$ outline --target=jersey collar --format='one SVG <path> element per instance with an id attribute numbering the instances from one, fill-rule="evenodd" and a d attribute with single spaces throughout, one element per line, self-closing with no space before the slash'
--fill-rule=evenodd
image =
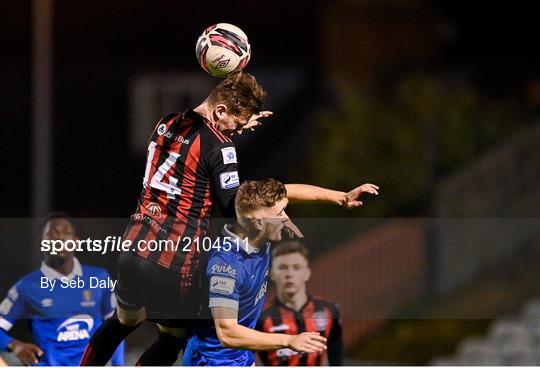
<path id="1" fill-rule="evenodd" d="M 239 248 L 246 252 L 249 255 L 256 253 L 261 249 L 257 248 L 248 243 L 245 239 L 241 239 L 239 236 L 232 232 L 232 229 L 233 225 L 227 224 L 225 224 L 223 230 L 223 234 L 227 237 L 229 237 L 241 242 Z M 242 246 L 245 244 L 247 246 Z"/>
<path id="2" fill-rule="evenodd" d="M 280 301 L 277 295 L 275 296 L 274 303 L 278 305 L 295 313 L 301 313 L 310 303 L 313 300 L 310 294 L 307 294 L 307 298 L 306 302 L 302 305 L 300 309 L 297 311 L 289 307 Z"/>
<path id="3" fill-rule="evenodd" d="M 74 267 L 71 273 L 67 275 L 63 275 L 43 262 L 42 262 L 40 270 L 48 279 L 60 279 L 67 276 L 68 280 L 73 279 L 78 276 L 83 276 L 82 267 L 78 259 L 75 256 L 73 259 L 74 263 Z"/>
<path id="4" fill-rule="evenodd" d="M 196 112 L 192 109 L 186 109 L 182 114 L 182 119 L 191 119 L 196 121 L 200 121 L 210 123 L 206 118 Z"/>

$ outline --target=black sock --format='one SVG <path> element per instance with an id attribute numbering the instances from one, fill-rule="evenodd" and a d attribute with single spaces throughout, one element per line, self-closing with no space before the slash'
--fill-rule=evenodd
<path id="1" fill-rule="evenodd" d="M 187 339 L 184 337 L 175 337 L 166 333 L 160 332 L 158 338 L 143 354 L 136 363 L 137 366 L 172 366 L 178 358 L 180 352 L 184 347 Z"/>
<path id="2" fill-rule="evenodd" d="M 105 366 L 112 357 L 120 343 L 132 332 L 139 326 L 128 326 L 121 324 L 117 318 L 111 317 L 104 322 L 92 336 L 84 352 L 80 365 L 83 366 Z"/>

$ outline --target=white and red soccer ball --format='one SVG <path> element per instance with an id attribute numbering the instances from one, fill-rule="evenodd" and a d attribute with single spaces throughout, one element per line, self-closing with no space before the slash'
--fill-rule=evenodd
<path id="1" fill-rule="evenodd" d="M 239 28 L 231 24 L 225 23 L 219 23 L 205 29 L 199 38 L 196 45 L 196 56 L 202 68 L 211 75 L 217 77 L 225 77 L 242 71 L 249 62 L 251 54 L 251 49 L 246 34 Z"/>

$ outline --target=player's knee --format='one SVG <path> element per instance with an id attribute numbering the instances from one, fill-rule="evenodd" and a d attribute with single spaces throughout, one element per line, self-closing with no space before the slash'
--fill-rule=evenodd
<path id="1" fill-rule="evenodd" d="M 158 324 L 158 327 L 160 332 L 177 338 L 181 338 L 186 336 L 186 329 L 180 328 L 176 328 L 165 326 Z"/>
<path id="2" fill-rule="evenodd" d="M 126 326 L 135 326 L 144 321 L 145 317 L 145 311 L 144 307 L 140 309 L 135 311 L 131 311 L 123 309 L 119 307 L 117 309 L 118 321 L 119 319 L 120 323 Z"/>

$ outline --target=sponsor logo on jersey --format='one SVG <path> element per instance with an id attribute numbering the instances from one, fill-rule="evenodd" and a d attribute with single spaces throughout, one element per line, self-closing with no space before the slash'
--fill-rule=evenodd
<path id="1" fill-rule="evenodd" d="M 0 314 L 7 315 L 8 315 L 11 310 L 11 309 L 13 306 L 13 302 L 7 298 L 6 297 L 0 305 Z"/>
<path id="2" fill-rule="evenodd" d="M 285 324 L 281 324 L 279 325 L 270 327 L 269 330 L 269 332 L 273 333 L 274 332 L 285 331 L 289 329 L 290 327 L 289 325 Z"/>
<path id="3" fill-rule="evenodd" d="M 166 138 L 175 140 L 184 144 L 188 144 L 191 142 L 187 139 L 186 139 L 181 135 L 173 135 L 173 133 L 169 132 L 168 131 L 165 135 Z"/>
<path id="4" fill-rule="evenodd" d="M 276 351 L 276 354 L 278 358 L 285 358 L 296 355 L 299 353 L 288 348 L 284 348 Z"/>
<path id="5" fill-rule="evenodd" d="M 158 136 L 159 134 L 160 136 L 164 134 L 165 133 L 167 129 L 166 124 L 160 124 L 157 129 Z"/>
<path id="6" fill-rule="evenodd" d="M 53 300 L 49 298 L 44 298 L 46 299 L 41 300 L 41 303 L 43 307 L 51 307 L 53 304 Z"/>
<path id="7" fill-rule="evenodd" d="M 237 270 L 230 265 L 223 265 L 216 264 L 212 265 L 211 270 L 212 274 L 226 274 L 230 276 L 231 277 L 235 278 L 237 273 Z"/>
<path id="8" fill-rule="evenodd" d="M 57 329 L 58 334 L 57 339 L 58 342 L 71 341 L 75 341 L 82 340 L 90 338 L 90 332 L 92 331 L 94 324 L 94 320 L 90 315 L 84 314 L 80 314 L 72 317 L 63 322 Z"/>
<path id="9" fill-rule="evenodd" d="M 220 174 L 220 180 L 221 188 L 224 189 L 228 189 L 236 187 L 240 185 L 239 174 L 238 176 L 238 171 L 230 171 L 232 172 L 227 172 Z"/>
<path id="10" fill-rule="evenodd" d="M 221 149 L 224 164 L 228 164 L 237 163 L 237 159 L 236 152 L 234 147 L 227 147 Z"/>
<path id="11" fill-rule="evenodd" d="M 267 281 L 265 281 L 261 287 L 261 288 L 258 293 L 255 299 L 254 305 L 255 307 L 262 298 L 266 295 L 267 287 Z"/>
<path id="12" fill-rule="evenodd" d="M 90 290 L 84 290 L 82 294 L 83 298 L 83 301 L 81 302 L 81 306 L 86 307 L 91 307 L 95 306 L 96 302 L 97 301 L 92 300 L 92 291 Z"/>
<path id="13" fill-rule="evenodd" d="M 323 311 L 318 311 L 313 314 L 312 318 L 318 331 L 324 331 L 328 325 L 328 318 L 325 312 Z"/>
<path id="14" fill-rule="evenodd" d="M 155 231 L 159 232 L 165 235 L 168 234 L 168 229 L 164 227 L 148 215 L 139 213 L 136 213 L 130 216 L 130 217 L 132 221 L 141 221 L 151 226 L 155 229 Z"/>
<path id="15" fill-rule="evenodd" d="M 146 209 L 151 216 L 160 218 L 162 215 L 162 211 L 160 207 L 157 203 L 153 202 L 150 202 L 146 207 Z"/>
<path id="16" fill-rule="evenodd" d="M 227 295 L 231 295 L 234 291 L 235 284 L 236 280 L 232 278 L 214 275 L 210 279 L 210 292 L 220 294 Z"/>

